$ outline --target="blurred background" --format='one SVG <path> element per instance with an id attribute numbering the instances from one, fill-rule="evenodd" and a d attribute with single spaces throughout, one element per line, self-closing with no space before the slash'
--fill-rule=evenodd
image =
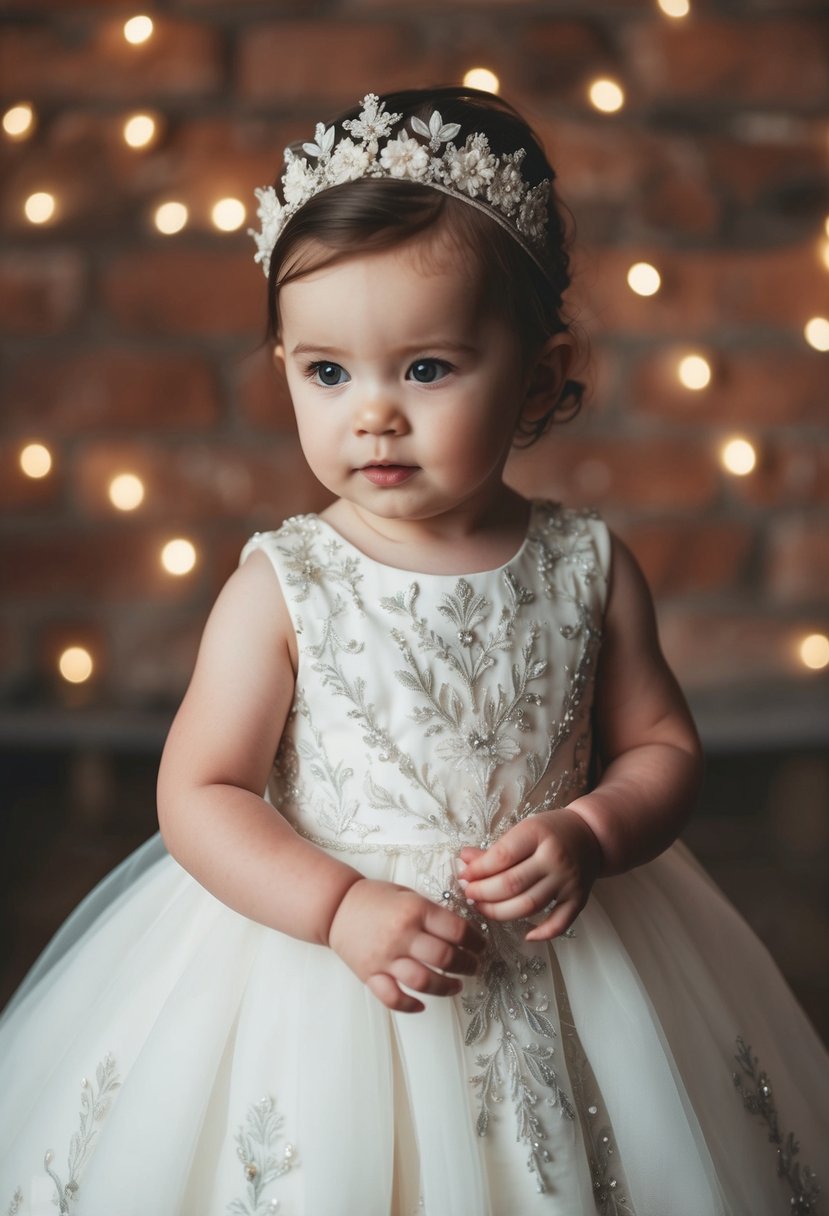
<path id="1" fill-rule="evenodd" d="M 283 146 L 370 91 L 466 80 L 513 100 L 543 137 L 577 225 L 570 316 L 589 344 L 589 398 L 581 416 L 514 460 L 509 478 L 529 493 L 597 506 L 635 550 L 655 590 L 664 647 L 691 700 L 708 752 L 707 785 L 685 839 L 769 946 L 822 1035 L 829 1039 L 829 529 L 826 380 L 829 332 L 829 20 L 822 2 L 713 0 L 169 0 L 135 8 L 111 0 L 6 2 L 0 32 L 2 90 L 0 550 L 0 752 L 2 803 L 0 1004 L 70 909 L 111 866 L 155 830 L 154 781 L 163 738 L 188 679 L 207 612 L 250 533 L 327 502 L 301 460 L 286 396 L 264 344 L 265 286 L 246 227 L 256 223 L 252 190 L 275 179 Z"/>

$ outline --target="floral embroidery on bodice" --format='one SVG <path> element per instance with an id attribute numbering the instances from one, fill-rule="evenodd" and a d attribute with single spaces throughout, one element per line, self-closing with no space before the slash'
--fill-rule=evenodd
<path id="1" fill-rule="evenodd" d="M 267 797 L 300 833 L 329 847 L 358 851 L 457 850 L 464 842 L 485 846 L 523 816 L 569 802 L 586 787 L 590 754 L 590 707 L 607 581 L 609 542 L 606 527 L 593 513 L 535 502 L 524 542 L 513 559 L 497 570 L 454 576 L 413 573 L 381 564 L 361 554 L 315 514 L 289 518 L 278 531 L 255 534 L 242 552 L 262 547 L 276 568 L 297 634 L 299 658 L 295 699 L 268 785 Z"/>

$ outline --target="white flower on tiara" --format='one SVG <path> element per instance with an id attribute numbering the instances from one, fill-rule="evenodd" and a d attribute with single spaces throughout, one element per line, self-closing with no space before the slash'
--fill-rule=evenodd
<path id="1" fill-rule="evenodd" d="M 519 242 L 544 271 L 551 182 L 547 179 L 531 187 L 522 172 L 526 151 L 522 148 L 499 155 L 494 154 L 484 133 L 469 133 L 460 149 L 452 142 L 462 129 L 459 123 L 445 123 L 439 111 L 432 111 L 428 124 L 415 115 L 409 119 L 410 132 L 403 127 L 392 138 L 391 131 L 403 115 L 388 112 L 375 93 L 365 95 L 358 118 L 344 120 L 341 127 L 351 135 L 336 138 L 336 127 L 317 122 L 313 141 L 301 144 L 309 160 L 286 148 L 281 202 L 273 187 L 256 190 L 261 231 L 248 230 L 258 247 L 254 258 L 268 275 L 273 250 L 288 220 L 315 195 L 334 186 L 366 177 L 415 181 L 465 201 L 488 213 Z"/>
<path id="2" fill-rule="evenodd" d="M 354 180 L 364 176 L 369 166 L 370 160 L 368 153 L 347 137 L 338 143 L 331 157 L 329 164 L 329 172 L 334 185 Z"/>
<path id="3" fill-rule="evenodd" d="M 473 197 L 482 193 L 494 176 L 497 164 L 496 158 L 490 153 L 487 137 L 481 134 L 467 136 L 466 144 L 459 150 L 450 145 L 445 154 L 448 173 L 447 182 Z"/>
<path id="4" fill-rule="evenodd" d="M 416 140 L 405 135 L 389 141 L 380 153 L 380 165 L 394 177 L 416 180 L 424 177 L 429 167 L 430 159 L 426 148 Z"/>

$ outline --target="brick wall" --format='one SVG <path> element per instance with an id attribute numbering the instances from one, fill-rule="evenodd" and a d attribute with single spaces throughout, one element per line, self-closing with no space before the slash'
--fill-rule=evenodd
<path id="1" fill-rule="evenodd" d="M 826 674 L 805 671 L 795 655 L 802 634 L 828 628 L 829 541 L 827 537 L 826 356 L 810 348 L 802 333 L 806 320 L 829 311 L 829 268 L 822 258 L 829 193 L 826 105 L 829 94 L 829 26 L 820 3 L 693 1 L 691 17 L 672 21 L 650 0 L 396 2 L 333 0 L 321 3 L 184 0 L 150 5 L 156 31 L 144 46 L 128 46 L 120 29 L 131 12 L 113 4 L 31 0 L 6 7 L 0 39 L 5 106 L 32 101 L 38 121 L 31 139 L 0 139 L 4 187 L 0 213 L 3 428 L 0 438 L 0 664 L 4 705 L 17 716 L 64 706 L 169 713 L 185 686 L 206 612 L 250 532 L 327 501 L 299 459 L 288 403 L 262 346 L 265 286 L 248 237 L 211 228 L 209 207 L 224 194 L 250 200 L 253 188 L 273 179 L 282 146 L 368 90 L 459 80 L 470 66 L 488 66 L 542 134 L 579 227 L 572 314 L 591 345 L 590 398 L 582 416 L 515 461 L 510 475 L 529 491 L 598 506 L 630 542 L 654 585 L 666 650 L 699 705 L 775 705 L 777 722 L 825 688 Z M 98 665 L 87 685 L 69 688 L 55 673 L 56 655 L 72 641 L 87 645 Z M 719 465 L 718 446 L 733 433 L 748 437 L 758 449 L 757 471 L 736 479 Z M 195 542 L 199 558 L 192 575 L 174 579 L 159 568 L 158 551 L 167 538 L 181 535 Z M 127 515 L 111 508 L 108 480 L 122 470 L 137 473 L 147 486 L 143 506 Z M 135 110 L 152 110 L 160 120 L 160 139 L 146 151 L 126 148 L 121 124 Z M 707 390 L 690 393 L 676 380 L 676 360 L 691 349 L 707 355 L 714 374 Z M 621 112 L 601 115 L 587 101 L 587 85 L 602 74 L 622 82 L 628 99 Z M 23 442 L 36 439 L 52 448 L 56 465 L 42 481 L 23 477 L 16 461 Z M 163 238 L 150 223 L 155 204 L 171 197 L 188 204 L 191 222 L 181 233 Z M 625 283 L 628 266 L 643 259 L 659 267 L 663 289 L 649 299 L 634 295 Z M 35 190 L 50 190 L 59 199 L 55 221 L 37 228 L 23 218 L 22 201 Z"/>

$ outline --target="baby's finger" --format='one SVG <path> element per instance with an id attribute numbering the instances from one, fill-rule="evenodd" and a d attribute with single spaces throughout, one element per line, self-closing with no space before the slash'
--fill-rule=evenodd
<path id="1" fill-rule="evenodd" d="M 499 873 L 530 856 L 537 846 L 537 842 L 529 832 L 520 830 L 525 826 L 520 823 L 507 832 L 488 849 L 468 861 L 460 877 L 468 881 L 472 881 Z"/>
<path id="2" fill-rule="evenodd" d="M 397 1012 L 414 1013 L 424 1011 L 425 1005 L 420 1001 L 403 991 L 392 976 L 384 973 L 377 973 L 367 978 L 366 985 L 373 994 L 389 1009 Z"/>
<path id="3" fill-rule="evenodd" d="M 555 885 L 549 875 L 544 875 L 534 884 L 514 897 L 496 902 L 476 901 L 476 909 L 484 916 L 495 921 L 509 921 L 526 918 L 535 914 L 547 906 L 555 896 Z"/>
<path id="4" fill-rule="evenodd" d="M 466 897 L 477 903 L 494 903 L 513 898 L 535 885 L 544 875 L 544 871 L 534 854 L 521 862 L 490 877 L 470 880 L 466 879 L 460 880 Z"/>
<path id="5" fill-rule="evenodd" d="M 486 943 L 484 937 L 472 922 L 437 904 L 431 903 L 422 922 L 424 930 L 430 934 L 464 950 L 477 954 L 483 950 Z"/>
<path id="6" fill-rule="evenodd" d="M 389 969 L 395 979 L 409 988 L 422 993 L 441 996 L 457 995 L 462 989 L 463 985 L 461 980 L 451 976 L 445 976 L 409 957 L 394 960 Z"/>
<path id="7" fill-rule="evenodd" d="M 539 941 L 550 940 L 566 932 L 575 921 L 583 907 L 583 903 L 573 899 L 559 902 L 549 917 L 525 935 L 525 941 Z"/>
<path id="8" fill-rule="evenodd" d="M 409 951 L 411 957 L 430 967 L 454 974 L 475 974 L 478 966 L 478 958 L 474 953 L 426 933 L 421 933 L 412 941 Z"/>

